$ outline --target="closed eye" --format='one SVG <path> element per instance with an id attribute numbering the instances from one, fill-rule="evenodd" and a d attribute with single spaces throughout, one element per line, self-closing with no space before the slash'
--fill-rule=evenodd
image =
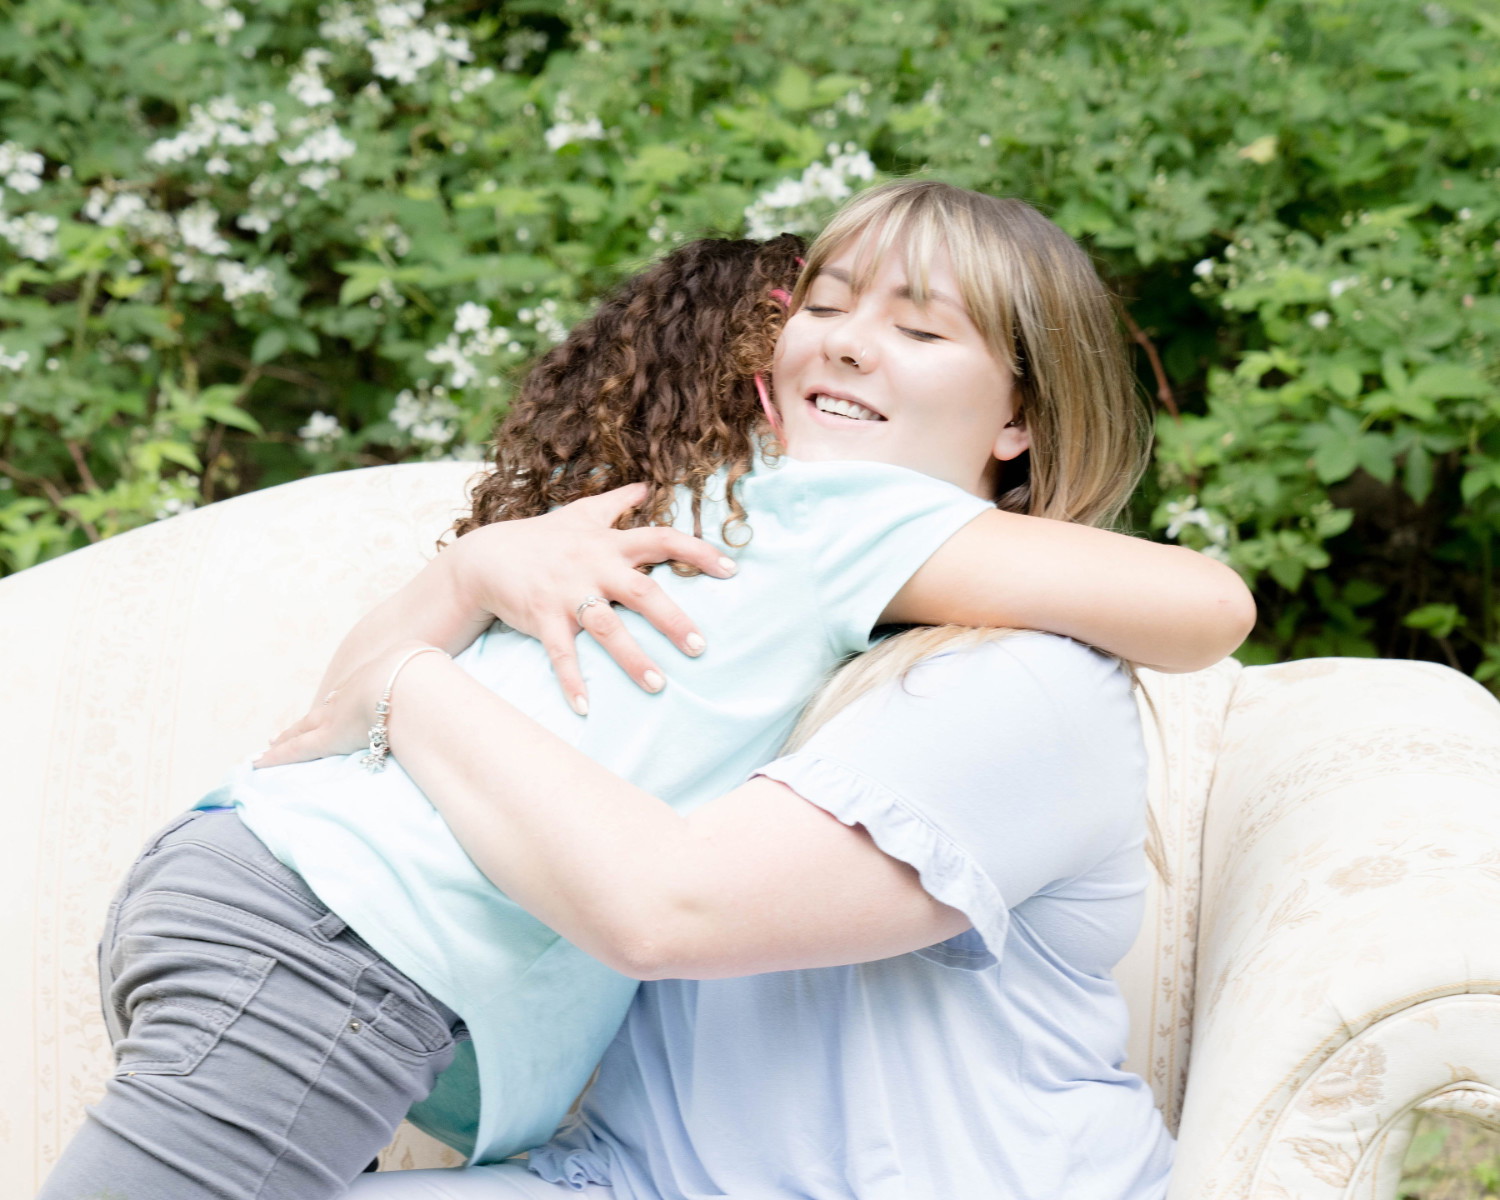
<path id="1" fill-rule="evenodd" d="M 932 332 L 897 326 L 902 332 L 914 338 L 923 341 L 932 342 L 948 340 L 941 335 Z"/>
<path id="2" fill-rule="evenodd" d="M 829 306 L 817 306 L 808 304 L 803 306 L 803 311 L 813 315 L 820 316 L 842 312 L 842 310 Z"/>

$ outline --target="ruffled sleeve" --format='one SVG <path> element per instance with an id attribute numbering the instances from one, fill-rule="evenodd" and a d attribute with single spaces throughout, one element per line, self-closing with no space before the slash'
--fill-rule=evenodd
<path id="1" fill-rule="evenodd" d="M 1144 755 L 1130 684 L 1116 662 L 1065 638 L 1027 633 L 931 655 L 899 678 L 861 695 L 814 732 L 803 748 L 755 772 L 783 783 L 848 826 L 862 825 L 882 852 L 914 868 L 929 895 L 969 917 L 972 930 L 917 953 L 935 963 L 977 971 L 1002 959 L 1013 910 L 1037 895 L 1090 895 L 1077 883 L 1139 833 L 1144 817 Z"/>
<path id="2" fill-rule="evenodd" d="M 986 969 L 998 963 L 1009 922 L 1009 912 L 1002 894 L 974 857 L 887 787 L 848 764 L 809 752 L 800 752 L 779 759 L 756 773 L 783 783 L 848 826 L 862 826 L 882 852 L 916 869 L 924 891 L 939 901 L 965 914 L 973 929 L 919 951 L 918 955 L 941 965 L 968 970 Z"/>

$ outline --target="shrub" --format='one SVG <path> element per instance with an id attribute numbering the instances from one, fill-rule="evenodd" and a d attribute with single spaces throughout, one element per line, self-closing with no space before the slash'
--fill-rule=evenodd
<path id="1" fill-rule="evenodd" d="M 850 191 L 879 176 L 918 171 L 1033 201 L 1088 244 L 1124 299 L 1146 386 L 1161 407 L 1156 469 L 1139 513 L 1142 524 L 1230 560 L 1254 582 L 1264 615 L 1248 658 L 1325 653 L 1420 655 L 1500 678 L 1493 542 L 1500 523 L 1500 391 L 1496 385 L 1500 23 L 1484 0 L 1415 6 L 1383 0 L 1047 0 L 921 0 L 887 9 L 841 0 L 749 6 L 704 0 L 526 0 L 513 4 L 279 0 L 10 0 L 0 15 L 0 572 L 199 503 L 309 473 L 410 457 L 475 452 L 528 356 L 549 344 L 610 283 L 673 240 L 707 231 L 811 230 Z"/>

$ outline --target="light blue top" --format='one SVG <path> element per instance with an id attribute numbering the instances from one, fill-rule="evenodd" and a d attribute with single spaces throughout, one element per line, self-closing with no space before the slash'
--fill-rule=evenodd
<path id="1" fill-rule="evenodd" d="M 666 667 L 670 682 L 660 695 L 645 694 L 589 638 L 580 638 L 579 655 L 591 696 L 591 716 L 581 720 L 567 707 L 540 642 L 496 625 L 456 660 L 476 678 L 594 759 L 677 807 L 687 808 L 727 791 L 774 754 L 800 707 L 841 657 L 865 648 L 872 627 L 893 595 L 942 542 L 990 504 L 960 489 L 901 467 L 859 462 L 759 464 L 736 485 L 754 536 L 734 553 L 739 569 L 734 579 L 681 578 L 662 568 L 654 577 L 699 625 L 709 646 L 702 658 L 687 659 L 633 612 L 619 613 L 644 648 Z M 371 776 L 350 756 L 256 771 L 238 767 L 226 785 L 248 826 L 335 912 L 389 961 L 464 1017 L 471 1035 L 470 1051 L 418 1115 L 419 1124 L 453 1144 L 474 1146 L 473 1161 L 495 1161 L 550 1137 L 617 1028 L 638 984 L 596 962 L 507 899 L 471 864 L 442 819 L 397 763 Z M 720 493 L 703 503 L 703 534 L 716 541 L 727 511 Z M 692 531 L 686 498 L 679 503 L 677 527 Z M 477 1115 L 472 1090 L 476 1070 L 481 1094 Z M 203 803 L 224 802 L 223 788 Z"/>
<path id="2" fill-rule="evenodd" d="M 925 950 L 866 964 L 707 981 L 658 981 L 643 985 L 574 1124 L 529 1156 L 532 1169 L 553 1182 L 611 1184 L 615 1200 L 907 1200 L 985 1196 L 1016 1200 L 1159 1200 L 1165 1193 L 1173 1146 L 1143 1080 L 1122 1070 L 1128 1015 L 1110 972 L 1137 935 L 1144 893 L 1145 759 L 1129 681 L 1113 661 L 1062 637 L 1022 634 L 929 659 L 906 678 L 857 700 L 797 752 L 762 769 L 847 824 L 863 824 L 883 851 L 914 866 L 928 892 L 970 917 L 973 929 Z"/>

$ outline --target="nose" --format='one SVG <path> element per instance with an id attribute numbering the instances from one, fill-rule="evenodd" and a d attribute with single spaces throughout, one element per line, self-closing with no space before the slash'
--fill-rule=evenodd
<path id="1" fill-rule="evenodd" d="M 829 323 L 830 327 L 825 335 L 824 348 L 825 358 L 858 371 L 869 370 L 874 357 L 873 342 L 867 337 L 865 327 L 854 314 L 848 314 Z"/>

